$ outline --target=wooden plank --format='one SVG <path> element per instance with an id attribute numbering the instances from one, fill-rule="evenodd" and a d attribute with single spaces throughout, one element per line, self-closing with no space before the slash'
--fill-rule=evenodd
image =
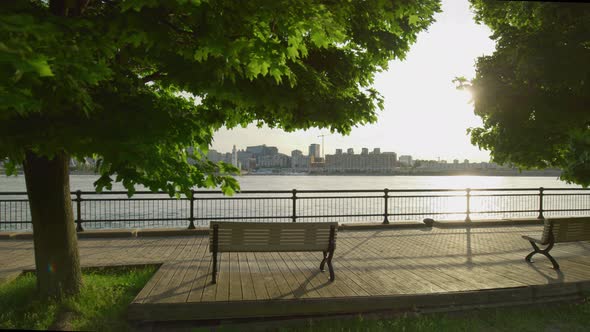
<path id="1" fill-rule="evenodd" d="M 223 253 L 219 255 L 221 259 L 218 262 L 219 271 L 217 275 L 216 291 L 215 296 L 215 301 L 229 301 L 230 281 L 230 276 L 229 253 Z"/>
<path id="2" fill-rule="evenodd" d="M 274 277 L 273 272 L 269 267 L 264 256 L 268 253 L 258 253 L 254 255 L 263 280 L 265 284 L 269 298 L 272 299 L 280 298 L 282 294 L 277 282 Z"/>
<path id="3" fill-rule="evenodd" d="M 372 240 L 364 246 L 355 248 L 350 254 L 354 257 L 363 262 L 366 270 L 362 277 L 376 289 L 379 295 L 384 295 L 392 293 L 412 294 L 422 292 L 437 292 L 444 291 L 439 286 L 412 272 L 399 267 L 399 264 L 403 262 L 403 258 L 398 258 L 394 263 L 389 259 L 383 258 L 384 252 L 376 248 L 383 244 L 376 240 Z M 410 244 L 406 244 L 411 250 L 415 250 L 416 248 L 409 247 Z"/>
<path id="4" fill-rule="evenodd" d="M 261 272 L 256 261 L 255 255 L 253 254 L 244 253 L 247 260 L 248 265 L 253 283 L 253 287 L 256 298 L 256 300 L 264 300 L 269 299 L 269 295 Z"/>
<path id="5" fill-rule="evenodd" d="M 182 278 L 183 267 L 177 262 L 175 265 L 171 262 L 164 265 L 162 268 L 165 273 L 159 280 L 143 303 L 156 303 L 165 301 L 170 292 Z M 182 253 L 183 253 L 190 248 L 190 239 L 183 239 L 174 243 L 176 251 L 180 250 L 178 257 Z"/>
<path id="6" fill-rule="evenodd" d="M 242 287 L 242 278 L 241 273 L 239 269 L 239 259 L 237 253 L 229 253 L 228 257 L 229 261 L 229 272 L 228 270 L 229 278 L 229 301 L 239 301 L 243 300 Z"/>
<path id="7" fill-rule="evenodd" d="M 135 303 L 143 303 L 149 296 L 154 287 L 164 278 L 168 278 L 170 271 L 169 267 L 164 267 L 164 265 L 160 266 L 156 272 L 144 287 L 138 294 L 133 301 Z M 171 241 L 171 239 L 167 239 L 163 241 L 163 243 L 167 243 Z"/>
<path id="8" fill-rule="evenodd" d="M 311 283 L 312 275 L 308 273 L 307 268 L 301 268 L 300 265 L 301 265 L 298 261 L 294 256 L 290 254 L 281 253 L 279 254 L 283 261 L 284 266 L 288 266 L 295 277 L 299 286 L 294 290 L 294 297 L 299 298 L 316 298 L 320 297 L 319 293 L 314 289 Z"/>
<path id="9" fill-rule="evenodd" d="M 256 300 L 256 297 L 254 283 L 252 277 L 252 273 L 249 267 L 246 253 L 238 253 L 236 254 L 238 261 L 238 267 L 239 271 L 242 294 L 242 300 Z"/>
<path id="10" fill-rule="evenodd" d="M 278 270 L 277 272 L 281 273 L 283 278 L 288 286 L 290 286 L 290 297 L 297 298 L 301 297 L 304 292 L 301 287 L 305 285 L 304 281 L 296 277 L 294 271 L 292 271 L 292 268 L 285 264 L 284 260 L 279 253 L 276 252 L 272 254 L 273 259 L 276 264 Z M 295 271 L 298 268 L 294 267 Z"/>
<path id="11" fill-rule="evenodd" d="M 374 294 L 372 286 L 369 286 L 364 278 L 359 277 L 355 271 L 351 270 L 351 265 L 346 258 L 339 255 L 340 254 L 339 249 L 337 249 L 333 259 L 333 263 L 338 262 L 335 271 L 336 277 L 339 281 L 342 277 L 345 283 L 349 284 L 350 289 L 358 296 L 368 296 Z M 340 240 L 340 249 L 346 249 L 348 242 Z"/>
<path id="12" fill-rule="evenodd" d="M 314 289 L 316 289 L 321 297 L 340 297 L 345 295 L 334 283 L 329 281 L 329 275 L 327 272 L 327 266 L 326 268 L 326 272 L 318 272 L 310 282 L 314 285 Z M 300 258 L 302 264 L 312 271 L 319 271 L 319 263 L 322 261 L 317 259 L 322 255 L 319 253 L 306 253 L 299 252 L 291 254 Z M 313 263 L 311 260 L 313 256 Z"/>
<path id="13" fill-rule="evenodd" d="M 193 242 L 191 243 L 191 247 L 185 258 L 185 262 L 179 263 L 185 265 L 185 269 L 179 278 L 181 278 L 180 282 L 171 290 L 171 294 L 161 301 L 160 302 L 172 303 L 179 302 L 186 302 L 187 299 L 192 289 L 195 280 L 202 278 L 207 271 L 203 272 L 203 268 L 200 263 L 202 257 L 206 251 L 207 240 L 203 237 L 195 237 Z"/>
<path id="14" fill-rule="evenodd" d="M 364 289 L 369 289 L 363 283 L 358 281 L 354 274 L 349 271 L 349 269 L 342 264 L 343 260 L 337 257 L 336 252 L 332 262 L 334 269 L 335 277 L 335 281 L 330 283 L 339 289 L 344 296 L 367 296 L 372 294 Z M 323 258 L 323 253 L 308 257 L 310 262 L 314 264 L 313 256 L 317 257 L 316 263 L 316 267 L 319 271 L 319 266 Z M 326 277 L 324 278 L 329 278 L 329 268 L 326 263 L 324 272 L 319 272 Z"/>
<path id="15" fill-rule="evenodd" d="M 382 274 L 371 273 L 371 269 L 376 268 L 375 261 L 360 254 L 358 250 L 359 246 L 356 239 L 352 240 L 340 239 L 335 254 L 334 260 L 338 260 L 339 264 L 338 267 L 342 266 L 349 271 L 351 278 L 356 280 L 357 285 L 360 283 L 364 284 L 363 289 L 369 289 L 371 295 L 382 295 L 386 294 L 383 282 L 376 277 L 383 277 Z M 339 278 L 339 268 L 335 270 L 336 278 Z M 363 262 L 362 266 L 359 266 L 358 262 L 362 262 Z"/>
<path id="16" fill-rule="evenodd" d="M 170 279 L 174 273 L 176 269 L 172 264 L 163 264 L 152 278 L 140 292 L 133 302 L 141 303 L 154 302 L 151 300 L 153 297 L 152 293 L 156 288 L 156 290 L 164 288 L 160 285 L 167 284 Z"/>
<path id="17" fill-rule="evenodd" d="M 196 291 L 191 291 L 187 300 L 187 302 L 199 302 L 199 293 L 201 294 L 200 301 L 203 302 L 214 301 L 217 288 L 217 284 L 213 284 L 211 281 L 212 279 L 212 275 L 213 267 L 211 254 L 206 254 L 201 262 L 201 269 L 205 266 L 207 267 L 207 271 L 205 279 L 204 277 L 200 282 L 196 279 L 192 287 Z M 201 285 L 202 290 L 200 293 L 194 285 Z"/>
<path id="18" fill-rule="evenodd" d="M 284 276 L 278 265 L 273 253 L 266 253 L 259 256 L 262 259 L 261 263 L 264 262 L 268 268 L 267 272 L 274 280 L 277 286 L 280 293 L 275 299 L 290 299 L 294 297 L 291 290 L 291 286 Z"/>

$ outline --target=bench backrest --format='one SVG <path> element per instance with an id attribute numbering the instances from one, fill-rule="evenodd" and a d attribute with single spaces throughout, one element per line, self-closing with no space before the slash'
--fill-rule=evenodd
<path id="1" fill-rule="evenodd" d="M 213 251 L 214 241 L 214 230 L 217 226 L 217 252 L 252 252 L 283 251 L 329 251 L 330 230 L 333 225 L 334 229 L 334 247 L 338 224 L 337 222 L 311 223 L 305 223 L 245 222 L 211 222 L 209 239 L 210 247 L 210 251 Z"/>
<path id="2" fill-rule="evenodd" d="M 564 218 L 551 218 L 545 219 L 545 226 L 543 231 L 542 240 L 543 243 L 549 243 L 549 230 L 552 229 L 554 240 L 554 242 L 572 242 L 590 240 L 590 217 L 568 217 Z"/>

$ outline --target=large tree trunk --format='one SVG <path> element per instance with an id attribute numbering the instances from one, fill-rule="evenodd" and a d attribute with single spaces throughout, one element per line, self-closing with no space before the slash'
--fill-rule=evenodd
<path id="1" fill-rule="evenodd" d="M 81 284 L 81 274 L 77 242 L 69 184 L 69 157 L 64 153 L 59 153 L 52 159 L 35 155 L 31 152 L 27 152 L 24 164 L 25 176 L 33 226 L 35 257 L 38 291 L 42 297 L 60 298 L 65 295 L 71 295 L 79 292 Z"/>

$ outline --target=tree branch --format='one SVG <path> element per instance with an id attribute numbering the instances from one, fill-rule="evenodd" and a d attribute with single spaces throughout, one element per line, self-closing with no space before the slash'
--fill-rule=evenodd
<path id="1" fill-rule="evenodd" d="M 173 30 L 179 33 L 192 35 L 193 33 L 190 31 L 182 29 L 174 25 L 166 20 L 161 20 L 158 22 L 160 22 L 169 27 Z"/>
<path id="2" fill-rule="evenodd" d="M 143 83 L 147 83 L 148 82 L 153 81 L 166 75 L 160 72 L 157 72 L 153 73 L 143 77 L 142 79 Z"/>

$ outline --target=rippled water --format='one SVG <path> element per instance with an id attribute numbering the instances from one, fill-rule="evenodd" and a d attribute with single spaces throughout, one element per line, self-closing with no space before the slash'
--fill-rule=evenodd
<path id="1" fill-rule="evenodd" d="M 317 190 L 330 189 L 337 190 L 360 189 L 449 189 L 472 188 L 536 188 L 540 187 L 551 188 L 580 187 L 576 185 L 567 184 L 555 177 L 530 177 L 508 176 L 298 176 L 249 175 L 238 177 L 242 190 Z M 94 190 L 93 182 L 97 180 L 97 176 L 89 175 L 70 175 L 70 186 L 72 191 L 78 190 L 87 191 Z M 0 176 L 0 192 L 13 191 L 26 191 L 24 176 L 14 177 Z M 122 186 L 118 183 L 113 186 L 113 190 L 123 190 Z"/>
<path id="2" fill-rule="evenodd" d="M 240 194 L 228 199 L 218 194 L 198 195 L 193 208 L 196 226 L 207 226 L 210 220 L 245 218 L 239 220 L 292 221 L 293 208 L 298 221 L 380 222 L 384 220 L 385 204 L 384 192 L 375 193 L 313 194 L 298 193 L 295 204 L 290 193 L 261 195 L 257 194 Z M 380 190 L 434 189 L 545 188 L 580 188 L 575 185 L 569 185 L 553 177 L 450 176 L 244 176 L 238 178 L 243 190 L 349 190 L 353 189 Z M 190 201 L 170 199 L 165 195 L 135 195 L 136 200 L 127 200 L 124 195 L 96 195 L 84 194 L 80 207 L 84 228 L 187 227 L 190 214 Z M 466 202 L 465 191 L 442 193 L 390 193 L 387 202 L 388 219 L 393 222 L 400 220 L 421 220 L 426 217 L 438 219 L 465 219 Z M 539 207 L 538 190 L 526 192 L 515 192 L 516 196 L 492 196 L 494 192 L 473 192 L 469 200 L 473 218 L 537 217 Z M 553 193 L 544 198 L 545 210 L 579 209 L 568 214 L 588 214 L 590 207 L 590 197 L 579 192 L 563 194 Z M 0 230 L 29 229 L 29 223 L 10 223 L 10 221 L 30 221 L 27 202 L 0 203 Z M 0 177 L 0 192 L 25 192 L 24 176 L 14 177 Z M 93 183 L 97 177 L 89 175 L 71 175 L 71 190 L 93 191 Z M 559 215 L 560 211 L 550 211 L 545 215 Z M 122 185 L 116 184 L 113 190 L 123 190 Z M 105 198 L 122 198 L 119 200 L 102 200 Z M 110 221 L 90 222 L 97 219 Z M 162 200 L 149 200 L 158 197 Z"/>

